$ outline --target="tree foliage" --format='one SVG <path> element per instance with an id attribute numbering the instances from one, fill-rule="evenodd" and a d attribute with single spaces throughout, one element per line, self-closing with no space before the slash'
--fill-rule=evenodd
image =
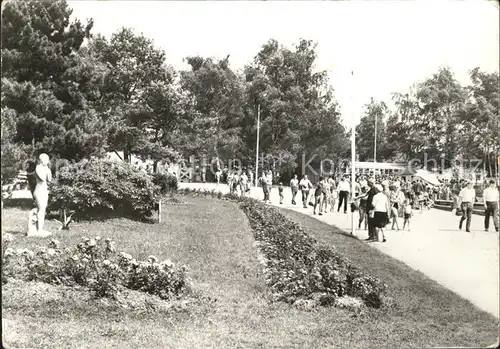
<path id="1" fill-rule="evenodd" d="M 359 160 L 362 161 L 376 161 L 390 158 L 395 149 L 388 144 L 388 132 L 386 122 L 386 118 L 389 111 L 385 103 L 373 99 L 365 107 L 365 113 L 362 117 L 359 124 L 356 128 L 356 148 L 359 155 Z M 374 160 L 375 152 L 375 143 L 376 145 L 376 154 L 377 158 Z"/>
<path id="2" fill-rule="evenodd" d="M 264 45 L 251 64 L 245 68 L 248 101 L 243 138 L 250 149 L 255 147 L 256 106 L 260 105 L 261 127 L 260 149 L 263 153 L 271 155 L 273 159 L 279 159 L 278 164 L 283 160 L 282 167 L 289 170 L 295 168 L 302 154 L 317 155 L 334 159 L 344 155 L 346 140 L 345 130 L 340 121 L 340 114 L 331 89 L 328 85 L 326 71 L 314 72 L 314 63 L 317 57 L 314 42 L 301 39 L 293 51 L 284 47 L 275 40 L 270 40 Z M 276 162 L 271 165 L 276 168 Z"/>
<path id="3" fill-rule="evenodd" d="M 243 80 L 229 67 L 229 56 L 221 60 L 216 60 L 196 56 L 185 59 L 192 69 L 181 72 L 180 84 L 185 94 L 185 107 L 183 118 L 180 123 L 181 129 L 178 146 L 183 148 L 185 152 L 193 154 L 227 158 L 237 155 L 242 146 L 240 138 L 240 122 L 243 116 L 244 98 Z"/>
<path id="4" fill-rule="evenodd" d="M 12 167 L 19 167 L 16 161 L 42 151 L 47 152 L 56 157 L 78 160 L 93 155 L 102 154 L 105 140 L 102 132 L 103 126 L 96 112 L 92 107 L 92 102 L 99 97 L 99 89 L 105 68 L 82 48 L 83 41 L 90 38 L 91 21 L 84 25 L 79 21 L 70 22 L 71 8 L 63 1 L 18 2 L 6 3 L 2 16 L 2 86 L 1 97 L 2 111 L 8 114 L 8 119 L 16 125 L 10 128 L 9 137 L 2 137 L 2 143 L 9 142 L 16 144 L 16 156 L 11 153 Z M 15 146 L 5 144 L 11 148 Z"/>
<path id="5" fill-rule="evenodd" d="M 118 149 L 123 150 L 127 160 L 133 154 L 143 156 L 150 155 L 155 159 L 175 157 L 175 153 L 168 145 L 168 138 L 165 134 L 174 123 L 177 116 L 176 103 L 176 91 L 172 85 L 176 73 L 165 63 L 165 53 L 160 49 L 156 48 L 151 40 L 142 35 L 137 35 L 129 28 L 122 28 L 108 40 L 102 36 L 98 36 L 91 41 L 89 49 L 108 69 L 102 91 L 102 97 L 97 106 L 109 126 L 107 139 L 109 148 L 114 150 Z"/>
<path id="6" fill-rule="evenodd" d="M 462 86 L 455 78 L 449 68 L 441 68 L 436 74 L 420 83 L 416 84 L 414 89 L 408 94 L 397 93 L 392 96 L 396 107 L 388 122 L 388 141 L 404 161 L 417 157 L 422 158 L 422 154 L 427 154 L 427 159 L 435 159 L 440 165 L 442 160 L 446 168 L 452 167 L 457 159 L 483 159 L 491 165 L 499 151 L 499 77 L 499 73 L 486 73 L 477 68 L 470 70 L 471 86 Z M 491 176 L 496 172 L 493 168 L 489 171 Z"/>
<path id="7" fill-rule="evenodd" d="M 326 158 L 334 161 L 349 157 L 349 140 L 341 119 L 340 109 L 325 72 L 316 70 L 316 43 L 301 38 L 291 49 L 272 39 L 266 42 L 242 71 L 231 69 L 229 56 L 223 58 L 194 56 L 185 58 L 189 69 L 178 72 L 169 65 L 164 51 L 156 47 L 152 40 L 127 28 L 120 29 L 109 38 L 91 34 L 93 22 L 70 21 L 71 10 L 65 0 L 7 2 L 2 13 L 2 84 L 1 95 L 2 123 L 2 182 L 15 175 L 22 161 L 43 151 L 56 158 L 75 162 L 110 151 L 123 151 L 127 160 L 133 155 L 156 160 L 176 160 L 179 154 L 212 157 L 223 159 L 238 158 L 246 165 L 254 165 L 257 136 L 257 114 L 260 109 L 260 152 L 269 161 L 263 166 L 290 175 L 296 171 L 304 154 L 309 158 L 316 156 L 313 165 Z M 377 122 L 377 161 L 407 161 L 426 153 L 429 158 L 444 159 L 446 167 L 452 165 L 457 157 L 484 158 L 491 173 L 495 172 L 495 157 L 499 155 L 499 74 L 472 69 L 470 86 L 462 86 L 448 68 L 441 68 L 436 74 L 416 84 L 409 93 L 394 93 L 392 110 L 382 101 L 370 100 L 356 130 L 359 160 L 366 161 L 373 159 L 375 118 Z"/>

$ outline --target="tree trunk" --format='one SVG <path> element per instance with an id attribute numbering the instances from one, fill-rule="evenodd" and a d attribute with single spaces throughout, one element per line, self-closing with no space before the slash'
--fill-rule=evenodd
<path id="1" fill-rule="evenodd" d="M 489 177 L 493 177 L 493 170 L 491 162 L 491 154 L 488 154 L 488 161 L 489 173 Z"/>

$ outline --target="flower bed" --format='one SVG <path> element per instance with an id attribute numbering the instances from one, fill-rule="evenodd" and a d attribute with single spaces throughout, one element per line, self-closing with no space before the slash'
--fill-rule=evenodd
<path id="1" fill-rule="evenodd" d="M 187 275 L 185 266 L 178 267 L 168 260 L 159 263 L 155 256 L 150 256 L 147 261 L 138 261 L 130 255 L 123 252 L 117 254 L 114 242 L 109 239 L 96 238 L 86 238 L 74 248 L 61 248 L 58 240 L 52 240 L 47 247 L 36 252 L 26 249 L 17 249 L 7 248 L 3 255 L 3 281 L 10 277 L 30 281 L 39 281 L 55 285 L 82 286 L 86 287 L 97 297 L 104 297 L 115 298 L 124 289 L 139 291 L 154 295 L 166 300 L 176 299 L 185 294 L 189 289 L 189 279 Z"/>
<path id="2" fill-rule="evenodd" d="M 214 191 L 184 189 L 179 191 L 184 194 L 191 193 L 197 195 L 212 196 L 227 200 L 237 201 L 248 218 L 260 251 L 264 257 L 263 263 L 266 282 L 272 291 L 274 300 L 295 304 L 301 304 L 305 301 L 312 301 L 316 304 L 323 305 L 331 305 L 342 304 L 337 301 L 347 296 L 361 299 L 366 306 L 377 308 L 383 305 L 384 296 L 387 286 L 377 279 L 363 274 L 360 270 L 351 265 L 347 259 L 337 253 L 334 248 L 321 246 L 312 238 L 296 223 L 286 217 L 276 209 L 251 198 L 244 198 L 234 195 L 223 195 Z"/>

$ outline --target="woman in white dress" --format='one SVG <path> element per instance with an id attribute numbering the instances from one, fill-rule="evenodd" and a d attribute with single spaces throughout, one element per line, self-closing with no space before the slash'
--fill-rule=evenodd
<path id="1" fill-rule="evenodd" d="M 39 157 L 39 162 L 35 169 L 37 183 L 35 189 L 33 193 L 33 197 L 35 201 L 37 208 L 37 230 L 39 234 L 45 233 L 43 229 L 46 210 L 48 202 L 48 197 L 49 193 L 48 184 L 52 179 L 52 174 L 50 168 L 48 167 L 49 161 L 49 156 L 43 152 Z"/>

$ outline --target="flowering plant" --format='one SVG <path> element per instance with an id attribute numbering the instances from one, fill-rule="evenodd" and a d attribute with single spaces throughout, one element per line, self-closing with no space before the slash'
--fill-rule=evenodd
<path id="1" fill-rule="evenodd" d="M 80 285 L 88 288 L 97 297 L 104 297 L 115 298 L 123 288 L 141 291 L 158 296 L 163 299 L 170 299 L 184 295 L 189 289 L 189 279 L 185 265 L 177 267 L 169 260 L 159 263 L 153 255 L 146 261 L 138 261 L 125 252 L 116 253 L 115 243 L 110 239 L 103 239 L 98 236 L 93 238 L 84 238 L 76 247 L 61 249 L 60 244 L 57 240 L 52 240 L 47 247 L 35 252 L 26 249 L 22 250 L 6 249 L 4 256 L 4 266 L 7 276 L 55 284 L 62 284 L 72 286 Z"/>

